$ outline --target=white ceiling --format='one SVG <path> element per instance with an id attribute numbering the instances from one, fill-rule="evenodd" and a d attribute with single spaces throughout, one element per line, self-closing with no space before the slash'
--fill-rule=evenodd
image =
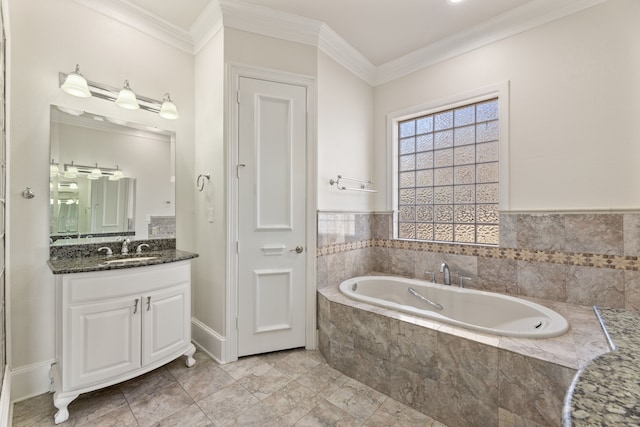
<path id="1" fill-rule="evenodd" d="M 608 0 L 464 0 L 458 4 L 450 4 L 449 0 L 74 0 L 79 3 L 187 52 L 196 54 L 223 26 L 315 46 L 369 84 L 379 85 L 418 70 L 599 4 Z"/>
<path id="2" fill-rule="evenodd" d="M 123 3 L 127 1 L 150 14 L 155 16 L 179 28 L 184 31 L 188 32 L 190 27 L 210 2 L 210 0 L 125 0 Z"/>
<path id="3" fill-rule="evenodd" d="M 374 65 L 378 66 L 442 39 L 449 37 L 497 16 L 537 0 L 466 0 L 458 4 L 451 4 L 446 0 L 243 0 L 243 2 L 313 19 L 327 24 Z M 187 31 L 211 0 L 127 0 L 132 4 L 182 29 Z"/>
<path id="4" fill-rule="evenodd" d="M 456 4 L 449 4 L 447 0 L 260 0 L 245 0 L 246 2 L 279 10 L 324 22 L 361 53 L 372 63 L 377 66 L 395 59 L 408 53 L 457 33 L 495 16 L 527 3 L 532 0 L 469 0 Z"/>

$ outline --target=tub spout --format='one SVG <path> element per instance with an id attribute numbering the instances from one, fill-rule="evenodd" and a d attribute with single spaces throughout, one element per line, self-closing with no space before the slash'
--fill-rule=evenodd
<path id="1" fill-rule="evenodd" d="M 446 262 L 442 262 L 441 266 L 440 267 L 440 273 L 444 273 L 443 282 L 444 284 L 449 286 L 451 285 L 451 281 L 450 272 L 448 265 Z"/>

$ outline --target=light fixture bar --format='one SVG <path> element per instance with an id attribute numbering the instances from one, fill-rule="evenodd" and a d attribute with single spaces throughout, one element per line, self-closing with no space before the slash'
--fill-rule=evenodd
<path id="1" fill-rule="evenodd" d="M 68 167 L 73 167 L 77 169 L 78 173 L 87 174 L 87 175 L 91 174 L 93 170 L 98 169 L 102 172 L 102 175 L 109 176 L 114 175 L 116 171 L 122 171 L 118 167 L 114 168 L 107 168 L 99 166 L 96 164 L 92 166 L 74 164 L 64 164 L 64 171 L 67 171 Z"/>
<path id="2" fill-rule="evenodd" d="M 87 81 L 90 93 L 94 96 L 98 98 L 110 101 L 115 102 L 121 89 L 88 80 Z M 160 113 L 163 101 L 140 95 L 136 93 L 135 95 L 138 101 L 140 109 L 156 113 Z M 59 72 L 59 85 L 62 86 L 66 79 L 68 74 Z"/>

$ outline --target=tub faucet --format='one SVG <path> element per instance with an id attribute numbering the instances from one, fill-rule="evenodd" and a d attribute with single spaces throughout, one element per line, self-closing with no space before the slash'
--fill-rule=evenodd
<path id="1" fill-rule="evenodd" d="M 451 284 L 451 280 L 449 267 L 447 263 L 443 261 L 440 267 L 440 272 L 445 274 L 444 275 L 443 280 L 444 285 L 446 285 L 450 286 Z"/>

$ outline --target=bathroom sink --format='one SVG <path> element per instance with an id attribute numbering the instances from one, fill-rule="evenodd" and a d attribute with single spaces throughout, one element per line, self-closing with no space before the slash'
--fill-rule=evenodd
<path id="1" fill-rule="evenodd" d="M 158 256 L 137 256 L 133 257 L 113 259 L 102 262 L 103 265 L 112 265 L 116 264 L 117 265 L 148 261 L 153 260 L 158 258 Z"/>

